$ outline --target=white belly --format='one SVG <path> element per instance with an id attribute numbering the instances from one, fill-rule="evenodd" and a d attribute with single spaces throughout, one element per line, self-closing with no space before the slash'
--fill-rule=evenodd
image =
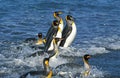
<path id="1" fill-rule="evenodd" d="M 48 51 L 55 49 L 54 48 L 53 43 L 53 39 L 52 41 L 49 48 L 48 47 Z M 62 38 L 62 34 L 59 30 L 56 35 L 56 38 Z M 59 47 L 60 42 L 59 40 L 57 44 Z"/>
<path id="2" fill-rule="evenodd" d="M 48 51 L 55 49 L 54 48 L 53 43 L 53 39 L 52 41 L 49 48 L 48 47 Z"/>
<path id="3" fill-rule="evenodd" d="M 62 33 L 64 26 L 63 25 L 63 21 L 61 21 L 61 24 L 59 26 L 61 30 Z"/>
<path id="4" fill-rule="evenodd" d="M 62 32 L 60 31 L 58 31 L 56 37 L 57 38 L 62 38 Z M 59 46 L 59 45 L 61 41 L 58 41 L 57 45 Z"/>
<path id="5" fill-rule="evenodd" d="M 72 32 L 71 33 L 66 40 L 64 46 L 62 47 L 68 47 L 70 44 L 71 46 L 71 44 L 75 38 L 77 32 L 76 25 L 74 23 L 72 27 Z"/>

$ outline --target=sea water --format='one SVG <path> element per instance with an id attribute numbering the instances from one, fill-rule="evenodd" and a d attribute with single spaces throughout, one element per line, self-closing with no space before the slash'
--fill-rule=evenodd
<path id="1" fill-rule="evenodd" d="M 120 78 L 120 5 L 120 1 L 118 0 L 65 0 L 12 0 L 0 0 L 0 78 L 18 78 L 23 74 L 30 71 L 35 70 L 42 70 L 43 68 L 43 59 L 48 56 L 45 55 L 33 57 L 26 57 L 29 55 L 39 50 L 40 49 L 37 49 L 31 48 L 31 44 L 23 42 L 28 38 L 37 38 L 37 33 L 42 32 L 44 36 L 45 36 L 48 30 L 51 25 L 51 23 L 54 19 L 53 14 L 53 12 L 57 11 L 61 11 L 64 13 L 60 16 L 63 18 L 64 22 L 64 27 L 66 23 L 65 20 L 65 15 L 69 15 L 73 16 L 77 27 L 77 34 L 75 39 L 71 46 L 67 48 L 59 48 L 59 55 L 62 56 L 54 60 L 58 62 L 53 64 L 52 65 L 53 68 L 62 64 L 68 63 L 72 63 L 77 64 L 83 66 L 83 62 L 82 59 L 83 55 L 88 54 L 92 55 L 91 56 L 91 60 L 90 58 L 89 62 L 91 66 L 91 72 L 90 76 L 87 77 L 90 78 Z M 64 74 L 64 78 L 70 78 L 68 77 L 74 78 L 76 73 L 81 73 L 82 70 L 75 66 L 69 67 L 64 67 L 58 72 Z M 59 74 L 52 78 L 57 78 L 61 77 Z M 28 77 L 31 78 L 30 74 Z"/>

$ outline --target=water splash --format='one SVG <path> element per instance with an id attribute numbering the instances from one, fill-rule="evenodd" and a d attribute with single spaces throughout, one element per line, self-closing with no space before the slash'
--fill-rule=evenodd
<path id="1" fill-rule="evenodd" d="M 57 75 L 58 76 L 53 77 L 53 78 L 57 77 L 60 78 L 58 77 L 67 78 L 103 78 L 104 76 L 104 71 L 103 71 L 100 69 L 94 66 L 91 67 L 90 74 L 87 76 L 83 76 L 84 70 L 85 72 L 84 67 L 77 67 L 79 66 L 75 67 L 74 66 L 70 67 L 65 66 L 62 68 L 56 69 L 59 71 Z"/>
<path id="2" fill-rule="evenodd" d="M 78 48 L 73 47 L 63 48 L 61 48 L 60 53 L 61 55 L 66 56 L 73 56 L 76 57 L 74 56 L 80 57 L 86 54 L 94 55 L 97 54 L 101 54 L 110 52 L 108 51 L 103 47 L 99 47 L 92 45 L 89 47 L 84 48 L 80 48 L 76 47 Z"/>
<path id="3" fill-rule="evenodd" d="M 90 72 L 91 73 L 87 76 L 85 77 L 81 75 L 83 74 L 79 75 L 83 77 L 81 78 L 103 78 L 104 76 L 104 71 L 100 71 L 102 70 L 97 68 L 98 67 L 92 66 Z M 84 70 L 80 73 L 82 73 L 86 70 Z"/>

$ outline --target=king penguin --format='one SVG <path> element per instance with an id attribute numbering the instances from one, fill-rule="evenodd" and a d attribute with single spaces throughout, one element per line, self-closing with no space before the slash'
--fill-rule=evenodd
<path id="1" fill-rule="evenodd" d="M 44 50 L 46 52 L 52 50 L 53 50 L 54 46 L 53 45 L 53 37 L 56 37 L 57 33 L 59 33 L 59 29 L 58 25 L 59 27 L 59 22 L 56 20 L 55 19 L 52 23 L 52 26 L 51 31 L 46 39 L 46 42 Z"/>
<path id="2" fill-rule="evenodd" d="M 56 37 L 61 38 L 62 37 L 63 25 L 63 21 L 61 17 L 59 15 L 63 13 L 61 11 L 57 11 L 53 13 L 54 18 L 59 22 L 59 26 L 57 27 L 59 27 L 59 31 L 56 36 Z M 46 39 L 49 39 L 47 38 L 51 36 L 48 36 L 53 32 L 52 29 L 53 31 L 53 26 L 51 26 L 48 31 L 46 35 Z"/>
<path id="3" fill-rule="evenodd" d="M 39 45 L 47 43 L 46 42 L 46 41 L 43 37 L 42 33 L 38 33 L 38 39 L 36 43 L 36 45 Z"/>
<path id="4" fill-rule="evenodd" d="M 63 39 L 60 44 L 61 47 L 66 47 L 70 46 L 73 41 L 75 38 L 77 31 L 76 25 L 72 16 L 71 15 L 67 15 L 66 18 L 66 25 L 64 29 L 63 28 L 62 37 Z"/>

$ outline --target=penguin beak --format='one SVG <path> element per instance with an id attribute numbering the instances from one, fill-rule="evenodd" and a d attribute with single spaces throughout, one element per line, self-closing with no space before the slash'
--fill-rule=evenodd
<path id="1" fill-rule="evenodd" d="M 86 57 L 88 58 L 88 59 L 92 57 L 90 55 Z"/>
<path id="2" fill-rule="evenodd" d="M 59 11 L 58 14 L 62 14 L 64 12 Z"/>
<path id="3" fill-rule="evenodd" d="M 54 12 L 53 16 L 55 17 L 59 15 L 60 14 L 62 14 L 62 11 L 57 11 L 59 12 Z"/>
<path id="4" fill-rule="evenodd" d="M 74 21 L 74 18 L 72 17 L 70 17 L 70 20 Z"/>

